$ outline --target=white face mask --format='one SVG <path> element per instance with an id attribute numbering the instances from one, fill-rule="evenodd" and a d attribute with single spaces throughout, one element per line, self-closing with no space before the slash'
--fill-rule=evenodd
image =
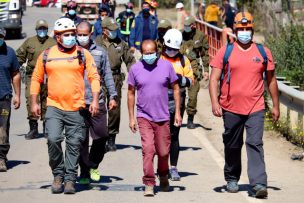
<path id="1" fill-rule="evenodd" d="M 85 46 L 89 44 L 89 39 L 90 41 L 89 36 L 77 36 L 77 40 L 81 46 Z"/>
<path id="2" fill-rule="evenodd" d="M 238 41 L 239 41 L 243 44 L 248 44 L 252 39 L 252 31 L 238 31 L 237 33 L 237 37 Z"/>

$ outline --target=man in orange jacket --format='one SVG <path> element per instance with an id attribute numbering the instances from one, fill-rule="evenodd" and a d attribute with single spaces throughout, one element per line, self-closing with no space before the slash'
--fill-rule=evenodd
<path id="1" fill-rule="evenodd" d="M 93 117 L 99 112 L 99 104 L 100 80 L 93 57 L 88 51 L 76 46 L 76 27 L 73 21 L 67 18 L 61 18 L 55 22 L 54 32 L 56 36 L 57 44 L 43 52 L 38 59 L 32 76 L 31 87 L 31 110 L 34 116 L 40 117 L 40 107 L 37 102 L 37 96 L 40 90 L 40 84 L 43 83 L 47 74 L 48 86 L 47 111 L 45 116 L 46 122 L 46 131 L 48 138 L 48 143 L 49 163 L 53 173 L 54 179 L 51 189 L 53 193 L 63 193 L 62 184 L 64 180 L 64 194 L 75 194 L 75 183 L 77 175 L 78 161 L 80 154 L 81 143 L 85 140 L 84 125 L 84 121 L 81 110 L 85 107 L 84 93 L 85 95 L 84 73 L 86 73 L 91 84 L 93 99 L 89 109 Z M 64 139 L 63 130 L 65 130 L 66 148 L 65 156 L 66 162 L 64 161 L 61 143 Z"/>

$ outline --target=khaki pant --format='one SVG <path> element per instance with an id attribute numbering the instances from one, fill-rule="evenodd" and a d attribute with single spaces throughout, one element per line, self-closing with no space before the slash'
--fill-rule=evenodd
<path id="1" fill-rule="evenodd" d="M 186 110 L 188 115 L 195 115 L 197 111 L 197 99 L 200 88 L 200 84 L 199 81 L 196 81 L 192 86 L 188 88 L 188 97 L 189 97 L 188 99 L 187 106 Z"/>

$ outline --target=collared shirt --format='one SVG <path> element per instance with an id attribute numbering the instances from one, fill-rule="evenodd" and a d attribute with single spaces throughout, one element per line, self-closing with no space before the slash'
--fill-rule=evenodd
<path id="1" fill-rule="evenodd" d="M 12 84 L 12 79 L 11 74 L 14 72 L 19 71 L 20 66 L 14 50 L 11 47 L 7 46 L 5 42 L 4 43 L 0 48 L 0 99 L 2 99 L 6 97 L 7 96 L 12 96 L 12 87 L 11 82 Z"/>
<path id="2" fill-rule="evenodd" d="M 90 46 L 89 51 L 93 57 L 96 64 L 97 70 L 101 78 L 101 86 L 105 85 L 110 96 L 110 100 L 111 99 L 118 95 L 117 94 L 111 70 L 109 61 L 108 54 L 105 49 L 99 46 L 93 41 L 91 41 L 91 45 Z M 93 98 L 92 95 L 91 86 L 87 76 L 87 74 L 85 74 L 85 100 L 86 104 L 91 104 Z M 99 97 L 99 103 L 101 104 L 105 102 L 104 99 L 104 94 L 105 94 L 102 88 L 101 89 Z"/>

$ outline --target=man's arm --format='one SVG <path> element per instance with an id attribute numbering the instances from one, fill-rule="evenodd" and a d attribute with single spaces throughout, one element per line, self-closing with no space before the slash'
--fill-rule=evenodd
<path id="1" fill-rule="evenodd" d="M 16 71 L 11 74 L 13 87 L 14 88 L 15 96 L 13 100 L 13 104 L 15 109 L 18 109 L 20 106 L 20 102 L 21 86 L 21 79 L 19 71 Z"/>
<path id="2" fill-rule="evenodd" d="M 131 54 L 131 52 L 128 45 L 126 44 L 124 45 L 123 60 L 126 65 L 128 72 L 129 72 L 131 66 L 136 63 L 135 57 L 134 57 L 132 52 Z"/>
<path id="3" fill-rule="evenodd" d="M 27 52 L 26 48 L 27 44 L 27 41 L 26 41 L 16 50 L 16 54 L 19 64 L 21 65 L 25 63 L 27 59 Z"/>
<path id="4" fill-rule="evenodd" d="M 174 101 L 175 105 L 175 121 L 174 125 L 179 126 L 181 126 L 182 122 L 181 114 L 180 109 L 180 89 L 178 83 L 179 82 L 174 82 L 171 86 L 173 90 Z"/>
<path id="5" fill-rule="evenodd" d="M 280 110 L 279 105 L 280 107 L 279 99 L 279 95 L 277 81 L 275 75 L 275 71 L 273 70 L 269 71 L 267 71 L 267 82 L 270 95 L 271 96 L 273 105 L 272 114 L 273 121 L 278 121 L 278 120 L 280 116 Z"/>
<path id="6" fill-rule="evenodd" d="M 137 129 L 137 125 L 134 114 L 135 100 L 135 87 L 134 87 L 131 85 L 129 85 L 128 88 L 128 105 L 129 121 L 129 126 L 132 132 L 135 133 L 136 133 Z"/>
<path id="7" fill-rule="evenodd" d="M 222 72 L 222 70 L 217 68 L 212 68 L 211 76 L 210 77 L 209 92 L 212 105 L 212 111 L 215 116 L 220 117 L 222 116 L 222 109 L 219 103 L 218 98 L 218 83 L 220 79 Z"/>

